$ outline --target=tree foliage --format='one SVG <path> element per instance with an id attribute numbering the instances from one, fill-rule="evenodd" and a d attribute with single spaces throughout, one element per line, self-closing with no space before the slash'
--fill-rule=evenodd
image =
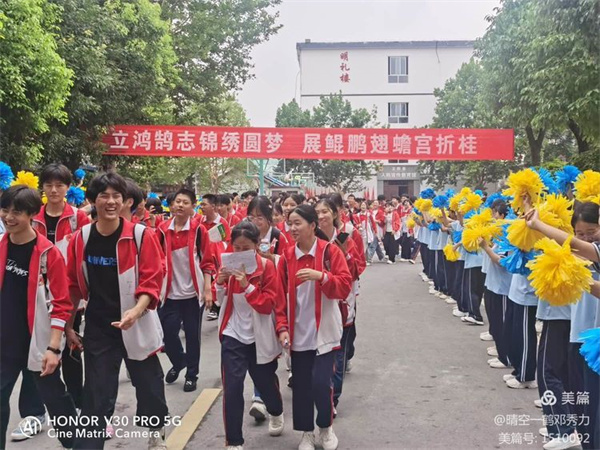
<path id="1" fill-rule="evenodd" d="M 342 94 L 334 94 L 321 97 L 320 103 L 311 110 L 303 110 L 295 100 L 278 108 L 276 122 L 276 127 L 288 127 L 341 128 L 361 128 L 378 126 L 375 121 L 376 114 L 363 108 L 353 109 L 350 102 L 343 99 Z M 365 181 L 373 175 L 377 168 L 376 164 L 366 161 L 336 160 L 285 160 L 286 171 L 292 170 L 297 173 L 310 172 L 314 174 L 316 184 L 342 192 L 354 192 L 362 189 Z M 279 162 L 278 170 L 283 171 L 284 164 L 283 160 Z"/>

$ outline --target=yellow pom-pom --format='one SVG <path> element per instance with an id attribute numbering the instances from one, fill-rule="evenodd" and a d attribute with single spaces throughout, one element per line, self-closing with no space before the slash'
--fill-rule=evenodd
<path id="1" fill-rule="evenodd" d="M 574 184 L 575 198 L 581 202 L 589 202 L 600 203 L 600 173 L 592 170 L 587 170 L 580 174 Z"/>
<path id="2" fill-rule="evenodd" d="M 416 223 L 414 219 L 412 218 L 408 218 L 410 219 L 407 219 L 406 225 L 408 228 L 409 229 L 414 229 L 416 225 Z"/>
<path id="3" fill-rule="evenodd" d="M 515 219 L 509 226 L 507 230 L 507 237 L 509 242 L 521 250 L 527 252 L 533 250 L 536 242 L 544 237 L 543 234 L 528 227 L 526 221 L 523 219 Z"/>
<path id="4" fill-rule="evenodd" d="M 441 219 L 442 217 L 442 210 L 439 208 L 432 207 L 428 212 L 429 215 L 433 218 L 437 220 Z"/>
<path id="5" fill-rule="evenodd" d="M 37 190 L 39 182 L 38 181 L 38 177 L 33 174 L 33 173 L 25 171 L 19 171 L 15 179 L 11 184 L 11 186 L 20 185 L 24 185 Z"/>
<path id="6" fill-rule="evenodd" d="M 462 244 L 465 249 L 469 252 L 476 252 L 480 247 L 479 240 L 485 233 L 484 227 L 478 226 L 476 227 L 464 228 L 462 235 Z"/>
<path id="7" fill-rule="evenodd" d="M 431 199 L 426 199 L 420 198 L 415 201 L 414 205 L 419 211 L 424 212 L 428 212 L 433 207 L 433 203 Z"/>
<path id="8" fill-rule="evenodd" d="M 472 190 L 468 187 L 463 187 L 459 193 L 458 196 L 462 198 L 463 198 L 472 193 Z"/>
<path id="9" fill-rule="evenodd" d="M 48 200 L 45 192 L 43 193 L 42 194 L 42 202 L 44 205 L 47 204 Z"/>
<path id="10" fill-rule="evenodd" d="M 573 213 L 573 201 L 568 200 L 566 197 L 559 195 L 548 195 L 538 209 L 539 211 L 540 219 L 546 223 L 562 230 L 573 235 L 572 219 Z"/>
<path id="11" fill-rule="evenodd" d="M 473 193 L 468 193 L 464 198 L 459 209 L 459 213 L 466 214 L 470 211 L 478 209 L 482 205 L 483 201 L 481 197 L 477 194 Z"/>
<path id="12" fill-rule="evenodd" d="M 444 254 L 446 258 L 449 262 L 454 262 L 458 260 L 460 256 L 460 253 L 456 250 L 454 250 L 453 245 L 449 242 L 443 249 Z"/>
<path id="13" fill-rule="evenodd" d="M 464 224 L 465 222 L 465 227 L 476 226 L 486 226 L 494 221 L 492 211 L 490 208 L 485 208 L 478 214 L 474 215 L 468 219 L 465 219 Z"/>
<path id="14" fill-rule="evenodd" d="M 456 195 L 452 197 L 449 202 L 449 209 L 453 211 L 458 212 L 459 206 L 460 208 L 460 200 L 461 200 L 460 196 Z"/>
<path id="15" fill-rule="evenodd" d="M 538 297 L 546 301 L 553 306 L 562 306 L 575 303 L 579 300 L 584 292 L 590 292 L 593 280 L 591 271 L 586 266 L 592 263 L 579 258 L 572 254 L 570 246 L 571 237 L 569 237 L 562 246 L 552 239 L 543 238 L 536 244 L 535 248 L 544 252 L 526 264 L 532 271 L 528 278 Z"/>
<path id="16" fill-rule="evenodd" d="M 518 172 L 510 174 L 507 180 L 508 189 L 503 191 L 503 195 L 513 197 L 512 206 L 517 211 L 523 211 L 524 209 L 523 196 L 528 195 L 532 204 L 537 204 L 540 196 L 544 188 L 544 185 L 538 173 L 531 169 L 525 169 Z"/>

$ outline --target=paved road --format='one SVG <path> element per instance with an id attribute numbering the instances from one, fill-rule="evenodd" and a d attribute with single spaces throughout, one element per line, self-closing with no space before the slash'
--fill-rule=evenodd
<path id="1" fill-rule="evenodd" d="M 342 449 L 455 448 L 541 448 L 542 442 L 537 430 L 541 427 L 541 411 L 533 406 L 537 391 L 508 389 L 500 379 L 506 370 L 490 369 L 486 363 L 488 342 L 479 341 L 479 334 L 487 328 L 467 325 L 451 315 L 452 307 L 428 293 L 428 285 L 417 276 L 421 267 L 405 264 L 387 265 L 374 263 L 363 277 L 358 309 L 356 353 L 352 372 L 347 376 L 334 427 Z M 219 349 L 215 322 L 204 322 L 201 368 L 197 394 L 182 393 L 182 381 L 166 387 L 170 410 L 173 415 L 184 415 L 202 389 L 220 387 L 219 368 Z M 286 423 L 284 435 L 276 438 L 268 436 L 267 425 L 256 426 L 251 416 L 246 416 L 244 425 L 245 449 L 296 449 L 301 435 L 291 429 L 291 389 L 282 386 Z M 224 433 L 222 419 L 222 404 L 219 396 L 186 446 L 191 449 L 217 449 L 224 447 Z M 135 406 L 133 389 L 122 372 L 117 414 L 133 415 Z M 57 449 L 59 444 L 45 436 L 38 436 L 30 441 L 9 445 L 8 449 Z M 145 440 L 112 439 L 105 448 L 145 448 Z M 247 409 L 251 401 L 252 387 L 248 376 L 246 388 Z M 13 411 L 11 427 L 16 424 L 16 397 L 13 393 Z M 518 423 L 499 426 L 494 422 L 503 418 Z M 280 377 L 283 385 L 288 374 L 280 362 Z M 171 367 L 163 359 L 164 371 Z M 524 441 L 530 438 L 535 440 L 530 445 Z M 514 443 L 523 438 L 521 446 Z"/>

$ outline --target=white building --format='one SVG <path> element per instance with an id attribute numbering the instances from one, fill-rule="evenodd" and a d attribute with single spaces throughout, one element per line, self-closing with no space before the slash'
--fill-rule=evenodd
<path id="1" fill-rule="evenodd" d="M 463 63 L 468 62 L 473 54 L 473 41 L 420 41 L 398 42 L 313 42 L 308 41 L 296 44 L 300 69 L 299 80 L 299 104 L 305 109 L 315 107 L 322 96 L 341 92 L 344 98 L 350 101 L 354 108 L 376 109 L 378 121 L 384 127 L 387 123 L 392 128 L 413 128 L 428 126 L 434 117 L 435 102 L 434 89 L 443 87 L 445 82 L 454 76 Z M 403 194 L 416 195 L 421 190 L 417 161 L 391 160 L 384 163 L 380 172 L 366 184 L 367 190 L 390 197 Z"/>

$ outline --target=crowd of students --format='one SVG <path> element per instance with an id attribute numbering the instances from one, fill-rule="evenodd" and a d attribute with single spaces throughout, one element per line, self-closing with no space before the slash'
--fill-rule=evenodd
<path id="1" fill-rule="evenodd" d="M 338 439 L 332 427 L 355 350 L 357 306 L 361 275 L 376 255 L 384 263 L 424 261 L 423 280 L 431 283 L 430 292 L 455 307 L 453 315 L 470 325 L 485 325 L 480 305 L 484 302 L 489 328 L 480 338 L 496 342 L 489 350 L 491 368 L 513 368 L 503 379 L 510 388 L 536 388 L 536 374 L 541 395 L 549 389 L 560 400 L 564 392 L 589 392 L 589 405 L 542 405 L 547 417 L 576 413 L 590 418 L 588 425 L 564 425 L 558 420 L 547 423 L 548 448 L 563 448 L 576 437 L 585 447 L 598 441 L 598 371 L 580 354 L 583 331 L 600 327 L 598 307 L 598 282 L 591 284 L 575 305 L 553 306 L 537 296 L 524 265 L 536 255 L 513 246 L 507 226 L 519 214 L 526 227 L 563 245 L 565 241 L 594 264 L 594 279 L 598 280 L 600 229 L 597 198 L 583 199 L 574 179 L 566 184 L 565 199 L 574 195 L 582 201 L 568 207 L 576 238 L 547 224 L 547 212 L 538 213 L 549 188 L 513 189 L 512 198 L 469 191 L 437 195 L 429 188 L 417 198 L 402 197 L 369 201 L 334 194 L 306 199 L 301 193 L 270 198 L 248 191 L 241 196 L 204 194 L 200 199 L 185 187 L 161 199 L 145 192 L 133 181 L 113 172 L 97 174 L 86 186 L 84 198 L 72 194 L 73 175 L 62 165 L 52 164 L 42 169 L 39 179 L 44 201 L 35 186 L 20 185 L 21 172 L 11 187 L 0 178 L 0 318 L 1 449 L 5 447 L 9 415 L 9 399 L 18 378 L 22 373 L 19 411 L 24 420 L 64 417 L 93 418 L 88 421 L 53 423 L 65 448 L 102 448 L 114 431 L 107 420 L 114 415 L 122 361 L 136 391 L 138 424 L 150 429 L 149 449 L 166 448 L 164 426 L 169 416 L 164 383 L 175 383 L 184 370 L 183 391 L 195 392 L 199 375 L 202 319 L 218 321 L 223 391 L 223 414 L 227 449 L 243 447 L 244 383 L 247 372 L 255 384 L 249 414 L 259 421 L 267 421 L 270 436 L 280 436 L 284 429 L 284 412 L 277 370 L 279 358 L 286 364 L 292 394 L 293 429 L 302 432 L 299 450 L 338 448 Z M 226 267 L 229 253 L 251 254 L 252 267 Z M 12 440 L 26 439 L 23 429 L 38 431 L 31 422 L 12 431 Z M 544 325 L 536 360 L 536 313 Z M 163 350 L 172 366 L 164 373 L 157 355 Z M 185 350 L 180 339 L 181 329 L 185 335 Z"/>
<path id="2" fill-rule="evenodd" d="M 429 292 L 453 306 L 452 315 L 470 326 L 485 326 L 481 307 L 484 302 L 489 330 L 480 334 L 480 340 L 494 342 L 487 350 L 490 369 L 509 369 L 502 378 L 507 387 L 515 389 L 538 389 L 540 397 L 534 404 L 543 409 L 544 425 L 540 432 L 544 437 L 544 449 L 600 448 L 600 307 L 600 225 L 599 218 L 600 196 L 600 173 L 589 171 L 581 173 L 574 167 L 568 166 L 553 177 L 542 169 L 539 173 L 531 169 L 510 175 L 507 190 L 489 196 L 465 188 L 460 193 L 448 192 L 438 195 L 430 189 L 423 190 L 408 225 L 413 227 L 423 263 L 422 279 L 430 285 Z M 589 271 L 580 284 L 569 284 L 578 272 L 570 272 L 569 264 L 589 267 Z M 551 271 L 533 263 L 542 256 L 550 259 Z M 544 288 L 556 293 L 568 285 L 565 295 L 545 295 Z M 553 256 L 557 248 L 562 251 Z"/>

